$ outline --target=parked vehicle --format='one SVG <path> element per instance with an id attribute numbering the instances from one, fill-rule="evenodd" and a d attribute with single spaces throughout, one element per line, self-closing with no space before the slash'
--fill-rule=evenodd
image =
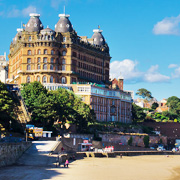
<path id="1" fill-rule="evenodd" d="M 164 147 L 160 146 L 157 148 L 157 151 L 162 151 L 166 150 Z"/>

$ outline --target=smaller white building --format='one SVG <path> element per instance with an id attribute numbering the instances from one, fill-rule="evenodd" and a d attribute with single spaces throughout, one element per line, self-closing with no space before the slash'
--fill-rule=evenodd
<path id="1" fill-rule="evenodd" d="M 3 54 L 5 55 L 0 55 L 0 81 L 4 83 L 6 83 L 6 81 L 8 77 L 8 62 L 6 60 L 6 53 Z"/>
<path id="2" fill-rule="evenodd" d="M 52 132 L 53 131 L 43 131 L 43 137 L 49 137 L 50 139 Z"/>

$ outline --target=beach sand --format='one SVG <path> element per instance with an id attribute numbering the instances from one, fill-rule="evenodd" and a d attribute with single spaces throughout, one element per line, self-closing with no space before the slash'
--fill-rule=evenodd
<path id="1" fill-rule="evenodd" d="M 168 157 L 164 155 L 150 155 L 148 156 L 143 156 L 123 157 L 122 159 L 118 157 L 116 158 L 86 158 L 81 160 L 77 160 L 69 164 L 69 168 L 59 168 L 55 170 L 61 173 L 61 175 L 51 178 L 53 179 L 76 180 L 180 180 L 180 156 L 176 155 L 171 155 Z"/>

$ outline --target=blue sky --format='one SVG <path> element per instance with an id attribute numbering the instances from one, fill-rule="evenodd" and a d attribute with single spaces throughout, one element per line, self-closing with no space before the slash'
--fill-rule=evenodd
<path id="1" fill-rule="evenodd" d="M 136 93 L 138 88 L 145 88 L 152 92 L 152 95 L 159 100 L 163 98 L 167 98 L 174 95 L 179 97 L 180 81 L 180 0 L 110 0 L 112 1 L 104 0 L 30 0 L 32 1 L 24 0 L 0 0 L 0 54 L 3 54 L 5 50 L 9 54 L 9 47 L 12 40 L 16 33 L 16 29 L 21 27 L 21 22 L 26 24 L 29 19 L 29 13 L 36 12 L 41 14 L 40 18 L 45 28 L 48 24 L 52 30 L 59 19 L 58 14 L 63 13 L 64 5 L 66 6 L 66 13 L 70 15 L 71 22 L 78 35 L 91 37 L 93 33 L 92 31 L 100 25 L 104 36 L 110 48 L 111 62 L 111 77 L 116 77 L 120 76 L 120 71 L 124 79 L 124 90 L 132 90 Z"/>

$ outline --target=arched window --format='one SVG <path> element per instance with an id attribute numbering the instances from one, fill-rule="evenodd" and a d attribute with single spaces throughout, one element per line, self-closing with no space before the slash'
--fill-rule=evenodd
<path id="1" fill-rule="evenodd" d="M 46 48 L 44 51 L 44 54 L 49 54 L 46 52 L 48 52 Z"/>
<path id="2" fill-rule="evenodd" d="M 41 54 L 41 50 L 39 48 L 38 53 L 39 54 Z"/>
<path id="3" fill-rule="evenodd" d="M 29 63 L 31 63 L 31 58 L 27 58 L 27 63 L 31 64 Z"/>
<path id="4" fill-rule="evenodd" d="M 65 71 L 66 70 L 66 66 L 64 65 L 62 65 L 62 71 Z"/>
<path id="5" fill-rule="evenodd" d="M 64 56 L 66 56 L 66 51 L 63 51 L 62 54 Z"/>
<path id="6" fill-rule="evenodd" d="M 66 60 L 64 58 L 62 61 L 62 64 L 66 64 Z"/>
<path id="7" fill-rule="evenodd" d="M 37 76 L 37 81 L 40 82 L 40 76 Z"/>
<path id="8" fill-rule="evenodd" d="M 51 50 L 51 55 L 54 55 L 54 50 Z"/>
<path id="9" fill-rule="evenodd" d="M 44 57 L 43 60 L 44 63 L 47 63 L 47 57 Z"/>
<path id="10" fill-rule="evenodd" d="M 38 64 L 39 63 L 41 62 L 41 58 L 39 56 L 37 59 Z"/>
<path id="11" fill-rule="evenodd" d="M 47 64 L 44 64 L 43 67 L 44 70 L 47 70 Z"/>
<path id="12" fill-rule="evenodd" d="M 61 79 L 61 83 L 64 84 L 66 84 L 66 77 L 62 77 Z"/>
<path id="13" fill-rule="evenodd" d="M 51 63 L 54 63 L 54 58 L 51 58 Z"/>
<path id="14" fill-rule="evenodd" d="M 50 70 L 53 70 L 53 65 L 51 63 L 50 68 Z"/>
<path id="15" fill-rule="evenodd" d="M 30 76 L 28 76 L 27 79 L 27 83 L 30 83 Z"/>
<path id="16" fill-rule="evenodd" d="M 28 55 L 31 55 L 31 50 L 28 50 Z"/>
<path id="17" fill-rule="evenodd" d="M 46 83 L 47 81 L 47 77 L 45 76 L 43 76 L 43 83 Z"/>
<path id="18" fill-rule="evenodd" d="M 39 63 L 37 67 L 38 70 L 42 68 L 41 67 Z"/>
<path id="19" fill-rule="evenodd" d="M 31 70 L 31 65 L 28 64 L 27 66 L 27 70 Z"/>
<path id="20" fill-rule="evenodd" d="M 52 75 L 50 78 L 50 83 L 53 83 L 53 79 L 54 79 Z"/>

